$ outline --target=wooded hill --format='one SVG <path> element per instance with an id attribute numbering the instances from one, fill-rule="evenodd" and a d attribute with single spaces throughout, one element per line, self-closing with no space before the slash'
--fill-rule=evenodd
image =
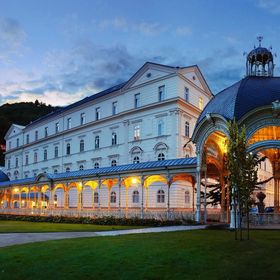
<path id="1" fill-rule="evenodd" d="M 35 102 L 25 102 L 9 104 L 9 103 L 0 106 L 0 147 L 4 147 L 5 143 L 4 137 L 9 128 L 13 123 L 25 126 L 26 125 L 42 116 L 54 111 L 58 107 L 52 107 L 51 105 L 47 105 L 36 100 Z M 0 166 L 4 166 L 4 155 L 2 149 L 0 149 Z"/>

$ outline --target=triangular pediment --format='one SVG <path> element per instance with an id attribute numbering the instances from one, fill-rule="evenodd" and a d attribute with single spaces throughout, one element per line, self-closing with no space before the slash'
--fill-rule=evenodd
<path id="1" fill-rule="evenodd" d="M 4 139 L 6 140 L 7 139 L 15 135 L 20 134 L 25 127 L 20 125 L 14 124 L 13 123 L 5 135 Z"/>
<path id="2" fill-rule="evenodd" d="M 188 67 L 181 69 L 180 69 L 179 73 L 189 80 L 191 83 L 195 85 L 201 89 L 205 92 L 212 96 L 213 95 L 210 89 L 201 72 L 198 66 L 196 65 Z"/>
<path id="3" fill-rule="evenodd" d="M 176 67 L 172 67 L 158 64 L 149 62 L 147 62 L 131 77 L 127 83 L 124 88 L 125 89 L 131 88 L 154 80 L 167 76 L 176 72 Z"/>

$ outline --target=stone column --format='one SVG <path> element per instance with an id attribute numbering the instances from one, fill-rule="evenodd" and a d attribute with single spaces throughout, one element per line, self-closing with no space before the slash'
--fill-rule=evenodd
<path id="1" fill-rule="evenodd" d="M 196 206 L 195 221 L 199 223 L 201 220 L 201 199 L 200 195 L 201 189 L 201 172 L 199 164 L 197 167 L 196 177 L 197 187 L 197 194 L 196 201 L 197 199 Z"/>
<path id="2" fill-rule="evenodd" d="M 118 189 L 119 195 L 118 194 L 119 198 L 118 204 L 120 205 L 118 205 L 119 207 L 119 216 L 121 213 L 121 178 L 119 175 L 118 182 Z"/>
<path id="3" fill-rule="evenodd" d="M 276 177 L 275 179 L 274 177 L 274 211 L 275 213 L 279 213 L 279 183 L 280 179 Z"/>
<path id="4" fill-rule="evenodd" d="M 68 184 L 67 182 L 66 187 L 64 191 L 64 209 L 68 209 L 69 207 L 69 195 Z"/>
<path id="5" fill-rule="evenodd" d="M 98 178 L 98 204 L 99 212 L 101 209 L 101 180 L 102 179 Z"/>
<path id="6" fill-rule="evenodd" d="M 145 180 L 143 174 L 141 177 L 141 219 L 144 219 L 144 186 Z"/>
<path id="7" fill-rule="evenodd" d="M 168 171 L 167 174 L 167 220 L 171 219 L 170 218 L 170 190 L 171 182 L 171 178 Z"/>

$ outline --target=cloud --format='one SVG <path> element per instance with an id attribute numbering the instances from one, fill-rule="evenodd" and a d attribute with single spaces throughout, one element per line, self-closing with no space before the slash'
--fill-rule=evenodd
<path id="1" fill-rule="evenodd" d="M 157 22 L 144 22 L 146 21 L 136 22 L 128 21 L 128 20 L 122 17 L 117 17 L 112 19 L 107 19 L 97 23 L 97 26 L 100 31 L 104 31 L 111 28 L 124 32 L 138 32 L 143 35 L 148 36 L 156 36 L 161 34 L 167 31 L 169 26 L 165 26 Z"/>
<path id="2" fill-rule="evenodd" d="M 26 38 L 26 34 L 23 29 L 17 21 L 13 19 L 9 18 L 4 18 L 0 17 L 0 43 L 1 41 L 0 48 L 0 63 L 9 63 L 11 60 L 13 55 L 18 55 L 23 44 Z"/>
<path id="3" fill-rule="evenodd" d="M 187 36 L 192 35 L 192 29 L 188 26 L 179 26 L 181 27 L 177 27 L 175 33 L 178 36 Z"/>
<path id="4" fill-rule="evenodd" d="M 264 9 L 268 11 L 273 14 L 280 14 L 280 1 L 278 0 L 258 0 L 257 4 L 258 6 L 259 7 Z"/>

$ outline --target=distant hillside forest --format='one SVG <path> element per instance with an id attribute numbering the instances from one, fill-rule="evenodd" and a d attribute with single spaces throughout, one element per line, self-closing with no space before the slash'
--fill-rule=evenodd
<path id="1" fill-rule="evenodd" d="M 0 106 L 0 147 L 3 149 L 0 149 L 0 166 L 4 166 L 4 155 L 3 150 L 5 143 L 4 137 L 9 128 L 13 123 L 25 126 L 26 125 L 40 117 L 53 111 L 58 107 L 52 107 L 51 105 L 47 105 L 36 100 L 34 103 L 30 102 L 25 102 L 10 104 L 8 103 Z"/>

